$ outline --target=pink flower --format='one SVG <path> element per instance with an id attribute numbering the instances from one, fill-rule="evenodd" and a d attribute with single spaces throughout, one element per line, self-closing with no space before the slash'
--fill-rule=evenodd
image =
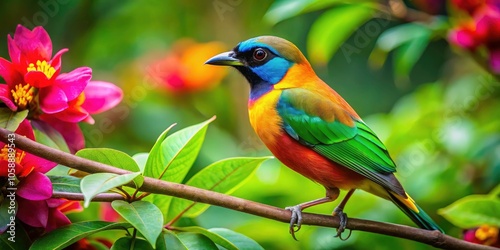
<path id="1" fill-rule="evenodd" d="M 58 113 L 48 115 L 46 114 L 41 114 L 39 119 L 53 127 L 62 135 L 71 151 L 71 152 L 75 152 L 84 147 L 84 137 L 77 123 L 83 121 L 93 124 L 94 120 L 89 114 L 97 114 L 105 111 L 117 105 L 123 99 L 123 93 L 121 89 L 111 83 L 99 81 L 91 81 L 87 86 L 83 92 L 78 98 L 70 102 L 68 108 Z"/>
<path id="2" fill-rule="evenodd" d="M 482 225 L 482 226 L 466 230 L 464 230 L 463 235 L 463 239 L 466 241 L 478 244 L 491 246 L 495 247 L 500 248 L 500 235 L 499 228 L 492 226 L 486 225 Z"/>
<path id="3" fill-rule="evenodd" d="M 7 84 L 0 84 L 0 100 L 13 111 L 29 110 L 29 118 L 42 121 L 54 127 L 65 139 L 71 151 L 75 152 L 84 147 L 83 135 L 77 123 L 82 121 L 91 123 L 95 122 L 90 115 L 102 112 L 116 106 L 123 97 L 122 90 L 110 83 L 98 81 L 91 81 L 92 71 L 89 67 L 80 67 L 68 73 L 61 73 L 61 57 L 68 49 L 62 49 L 52 57 L 52 43 L 46 31 L 41 27 L 36 27 L 32 31 L 18 24 L 14 37 L 8 36 L 8 45 L 11 62 L 0 57 L 0 74 L 5 80 Z"/>
<path id="4" fill-rule="evenodd" d="M 115 85 L 111 83 L 100 81 L 91 81 L 77 98 L 70 103 L 69 108 L 59 113 L 54 114 L 54 116 L 61 120 L 68 122 L 74 122 L 85 121 L 91 124 L 95 123 L 90 114 L 97 114 L 110 109 L 118 104 L 123 98 L 123 91 Z M 81 115 L 74 115 L 76 114 L 83 114 Z"/>
<path id="5" fill-rule="evenodd" d="M 100 209 L 99 216 L 101 220 L 109 222 L 116 222 L 120 220 L 121 216 L 112 208 L 111 203 L 102 202 L 101 204 L 100 202 Z"/>
<path id="6" fill-rule="evenodd" d="M 479 39 L 476 34 L 476 23 L 472 23 L 468 22 L 470 23 L 465 23 L 451 31 L 448 38 L 450 42 L 460 47 L 470 50 L 474 50 L 479 46 L 481 45 L 481 41 Z"/>
<path id="7" fill-rule="evenodd" d="M 21 177 L 25 177 L 34 172 L 45 173 L 47 172 L 57 165 L 57 164 L 26 152 L 16 148 L 15 161 L 15 172 L 16 176 Z M 0 141 L 0 176 L 8 176 L 8 145 Z M 19 126 L 15 132 L 18 134 L 25 136 L 31 140 L 35 140 L 33 130 L 28 120 L 24 120 Z M 40 190 L 41 193 L 46 191 Z"/>
<path id="8" fill-rule="evenodd" d="M 474 18 L 476 21 L 476 32 L 479 40 L 480 40 L 489 48 L 500 47 L 500 9 L 496 8 L 493 6 L 487 6 L 480 12 L 475 15 Z"/>
<path id="9" fill-rule="evenodd" d="M 10 91 L 2 91 L 4 95 L 1 98 L 6 104 L 10 108 L 14 111 L 21 109 L 38 108 L 45 113 L 49 114 L 59 112 L 68 107 L 68 102 L 76 98 L 83 90 L 88 83 L 91 77 L 91 69 L 87 67 L 78 68 L 69 73 L 60 74 L 61 62 L 61 57 L 68 49 L 62 49 L 52 57 L 52 44 L 50 38 L 45 30 L 41 27 L 36 27 L 32 31 L 18 24 L 14 37 L 8 36 L 8 43 L 9 53 L 12 63 L 3 58 L 0 58 L 0 75 L 7 81 L 7 86 L 2 86 Z M 39 95 L 39 108 L 35 102 L 34 95 Z"/>
<path id="10" fill-rule="evenodd" d="M 66 200 L 61 198 L 50 198 L 42 200 L 30 200 L 23 197 L 18 197 L 17 201 L 18 205 L 18 211 L 16 216 L 22 221 L 30 226 L 44 228 L 46 233 L 60 227 L 71 224 L 71 221 L 66 217 L 65 213 L 79 211 L 83 210 L 79 202 Z"/>
<path id="11" fill-rule="evenodd" d="M 473 51 L 480 47 L 485 47 L 488 52 L 490 67 L 493 72 L 500 75 L 500 7 L 496 5 L 487 2 L 479 7 L 470 7 L 477 5 L 473 4 L 466 8 L 471 8 L 470 11 L 473 15 L 471 20 L 463 23 L 458 26 L 451 31 L 448 38 L 450 42 L 460 47 Z"/>
<path id="12" fill-rule="evenodd" d="M 226 69 L 223 69 L 206 67 L 203 60 L 210 55 L 224 50 L 225 46 L 219 42 L 200 43 L 187 39 L 183 39 L 178 41 L 173 45 L 171 50 L 161 59 L 151 64 L 147 74 L 157 83 L 158 83 L 170 93 L 190 93 L 208 90 L 216 87 L 227 73 Z"/>
<path id="13" fill-rule="evenodd" d="M 54 168 L 57 164 L 26 152 L 19 149 L 15 149 L 14 157 L 15 179 L 9 172 L 9 158 L 13 158 L 9 153 L 9 145 L 0 142 L 0 176 L 9 178 L 7 184 L 12 187 L 11 183 L 16 183 L 15 200 L 17 203 L 17 210 L 16 217 L 27 225 L 34 227 L 40 227 L 48 231 L 52 230 L 62 225 L 71 223 L 58 207 L 66 203 L 66 200 L 52 198 L 52 183 L 45 173 Z M 28 120 L 24 120 L 17 129 L 16 133 L 34 140 L 33 130 Z M 6 198 L 3 202 L 8 202 Z"/>

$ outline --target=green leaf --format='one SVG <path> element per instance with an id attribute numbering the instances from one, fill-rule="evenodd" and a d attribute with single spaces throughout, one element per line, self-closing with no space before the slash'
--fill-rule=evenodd
<path id="1" fill-rule="evenodd" d="M 274 1 L 266 13 L 263 18 L 268 24 L 274 25 L 281 21 L 298 15 L 303 12 L 303 11 L 309 3 L 314 0 L 289 0 L 287 1 Z"/>
<path id="2" fill-rule="evenodd" d="M 471 195 L 460 199 L 445 208 L 439 210 L 438 213 L 456 226 L 465 229 L 477 227 L 485 224 L 500 227 L 500 219 L 499 215 L 500 207 L 500 199 L 487 195 Z"/>
<path id="3" fill-rule="evenodd" d="M 404 44 L 409 42 L 422 36 L 426 36 L 431 31 L 427 27 L 419 24 L 413 23 L 409 23 L 407 24 L 402 24 L 388 29 L 381 34 L 377 40 L 376 46 L 383 50 L 387 52 L 391 51 Z"/>
<path id="4" fill-rule="evenodd" d="M 30 246 L 32 242 L 23 226 L 22 225 L 17 219 L 16 221 L 15 230 L 12 231 L 15 232 L 15 236 L 8 231 L 6 231 L 2 234 L 0 234 L 0 249 L 5 250 L 10 250 L 29 249 Z"/>
<path id="5" fill-rule="evenodd" d="M 151 149 L 149 153 L 149 157 L 147 159 L 144 169 L 147 173 L 146 176 L 153 177 L 153 176 L 148 174 L 153 174 L 153 169 L 158 169 L 163 167 L 165 162 L 164 160 L 164 156 L 162 154 L 162 145 L 168 133 L 176 124 L 174 123 L 169 127 L 161 133 L 161 134 L 157 139 L 155 143 Z"/>
<path id="6" fill-rule="evenodd" d="M 139 168 L 141 173 L 144 173 L 145 166 L 147 161 L 149 157 L 149 153 L 138 153 L 132 156 L 132 157 L 137 164 Z"/>
<path id="7" fill-rule="evenodd" d="M 157 241 L 156 249 L 162 249 L 160 250 L 166 249 L 171 250 L 169 249 L 180 250 L 188 250 L 187 248 L 181 241 L 177 236 L 177 235 L 168 230 L 164 230 L 160 236 Z"/>
<path id="8" fill-rule="evenodd" d="M 214 228 L 207 230 L 213 233 L 217 234 L 229 241 L 233 244 L 240 250 L 264 250 L 264 248 L 257 243 L 257 242 L 250 238 L 244 235 L 225 228 Z"/>
<path id="9" fill-rule="evenodd" d="M 19 112 L 14 112 L 12 111 L 8 108 L 0 108 L 0 127 L 4 128 L 10 131 L 15 131 L 23 120 L 27 117 L 28 113 L 28 110 L 24 110 Z"/>
<path id="10" fill-rule="evenodd" d="M 81 150 L 76 153 L 76 157 L 77 156 L 102 163 L 133 172 L 137 172 L 141 170 L 134 159 L 124 152 L 113 149 L 107 148 L 87 148 Z"/>
<path id="11" fill-rule="evenodd" d="M 155 145 L 150 153 L 150 158 L 153 160 L 146 162 L 145 175 L 149 177 L 162 179 L 178 183 L 182 181 L 197 157 L 198 154 L 203 142 L 208 124 L 216 118 L 212 116 L 212 118 L 202 123 L 185 128 L 165 138 L 157 150 Z M 160 157 L 158 159 L 157 157 L 159 153 Z"/>
<path id="12" fill-rule="evenodd" d="M 263 18 L 268 24 L 274 25 L 282 21 L 298 15 L 327 8 L 335 5 L 342 4 L 346 2 L 345 0 L 282 0 L 280 1 L 274 1 L 266 13 Z M 350 3 L 357 2 L 368 2 L 372 0 L 351 0 Z"/>
<path id="13" fill-rule="evenodd" d="M 114 149 L 106 148 L 88 148 L 80 150 L 76 154 L 77 156 L 109 165 L 122 169 L 127 170 L 133 172 L 140 172 L 141 170 L 135 160 L 127 154 L 123 152 Z M 133 180 L 137 188 L 141 187 L 144 181 L 144 177 L 141 175 L 139 175 Z"/>
<path id="14" fill-rule="evenodd" d="M 310 2 L 309 3 L 304 9 L 302 12 L 303 13 L 320 10 L 322 9 L 334 7 L 336 5 L 348 3 L 353 4 L 367 3 L 371 2 L 375 2 L 377 0 L 348 0 L 350 1 L 342 0 L 306 0 Z"/>
<path id="15" fill-rule="evenodd" d="M 46 123 L 34 120 L 31 123 L 33 127 L 36 141 L 47 146 L 58 149 L 65 152 L 70 152 L 69 148 L 65 140 L 61 134 L 53 127 Z"/>
<path id="16" fill-rule="evenodd" d="M 71 174 L 69 174 L 70 170 L 75 170 L 68 167 L 58 164 L 48 172 L 45 174 L 48 176 L 52 175 L 53 176 L 67 176 Z M 78 176 L 73 176 L 76 177 Z"/>
<path id="17" fill-rule="evenodd" d="M 15 218 L 16 212 L 17 214 L 18 205 L 15 199 L 15 196 L 13 196 L 14 200 L 10 200 L 12 199 L 3 195 L 0 195 L 0 201 L 1 199 L 0 206 L 0 231 L 3 231 L 8 229 L 11 222 L 11 217 Z M 15 220 L 13 222 L 15 225 Z"/>
<path id="18" fill-rule="evenodd" d="M 403 24 L 389 29 L 383 32 L 378 39 L 376 45 L 376 49 L 372 53 L 383 51 L 386 53 L 384 54 L 376 54 L 380 57 L 385 57 L 380 60 L 385 61 L 388 51 L 396 50 L 394 56 L 395 72 L 397 76 L 404 76 L 408 74 L 421 56 L 428 44 L 432 35 L 432 30 L 426 26 L 414 23 L 409 23 L 407 24 Z M 376 58 L 373 54 L 369 58 Z"/>
<path id="19" fill-rule="evenodd" d="M 207 237 L 201 234 L 193 233 L 189 232 L 186 232 L 182 233 L 176 234 L 186 248 L 190 250 L 219 250 L 215 243 L 213 242 Z"/>
<path id="20" fill-rule="evenodd" d="M 149 177 L 158 178 L 172 182 L 180 183 L 185 177 L 195 160 L 200 150 L 205 137 L 208 124 L 214 120 L 215 116 L 204 122 L 181 130 L 167 137 L 161 144 L 160 148 L 158 150 L 156 144 L 151 151 L 145 168 L 144 175 Z M 168 208 L 172 199 L 172 196 L 159 195 L 153 194 L 148 196 L 145 200 L 150 201 L 159 207 L 164 208 Z M 166 217 L 167 210 L 163 210 L 164 217 Z"/>
<path id="21" fill-rule="evenodd" d="M 132 226 L 128 223 L 121 223 L 98 221 L 86 221 L 84 222 L 79 222 L 73 223 L 67 226 L 62 227 L 52 231 L 44 235 L 40 238 L 35 241 L 29 250 L 62 249 L 86 237 L 95 233 L 107 230 L 118 229 L 126 229 Z"/>
<path id="22" fill-rule="evenodd" d="M 84 196 L 84 207 L 88 207 L 89 204 L 92 198 L 98 194 L 105 192 L 113 188 L 124 185 L 132 181 L 136 176 L 141 175 L 138 171 L 137 173 L 132 173 L 121 175 L 110 173 L 98 173 L 85 176 L 81 181 L 80 187 Z"/>
<path id="23" fill-rule="evenodd" d="M 110 249 L 111 250 L 130 250 L 134 249 L 141 250 L 151 250 L 153 249 L 150 244 L 146 240 L 139 238 L 132 239 L 131 237 L 122 237 L 115 242 Z"/>
<path id="24" fill-rule="evenodd" d="M 496 186 L 489 194 L 492 198 L 500 199 L 500 184 Z"/>
<path id="25" fill-rule="evenodd" d="M 214 163 L 201 170 L 190 179 L 186 184 L 192 186 L 222 193 L 229 194 L 235 190 L 245 182 L 258 167 L 266 160 L 273 157 L 258 157 L 252 158 L 231 158 L 222 160 Z M 207 204 L 203 204 L 179 198 L 173 198 L 168 211 L 168 218 L 169 220 L 183 213 L 183 216 L 192 217 L 198 216 L 210 206 Z"/>
<path id="26" fill-rule="evenodd" d="M 397 76 L 404 76 L 408 75 L 413 67 L 421 56 L 425 50 L 430 40 L 431 32 L 430 34 L 430 30 L 428 34 L 422 34 L 422 36 L 417 37 L 409 42 L 404 44 L 397 49 L 394 55 L 395 72 Z"/>
<path id="27" fill-rule="evenodd" d="M 135 227 L 150 243 L 152 247 L 156 246 L 156 241 L 162 230 L 163 226 L 163 217 L 161 212 L 159 208 L 153 204 L 149 202 L 141 201 L 137 201 L 130 203 L 124 201 L 118 200 L 114 200 L 111 204 L 114 210 L 119 213 L 122 217 Z"/>
<path id="28" fill-rule="evenodd" d="M 109 247 L 102 242 L 99 241 L 94 239 L 87 239 L 88 242 L 91 247 L 93 247 L 93 250 L 109 250 Z M 147 242 L 146 243 L 147 245 Z"/>
<path id="29" fill-rule="evenodd" d="M 372 4 L 353 4 L 349 5 L 342 5 L 329 10 L 323 14 L 314 22 L 308 35 L 307 48 L 311 62 L 316 63 L 325 64 L 335 53 L 339 49 L 343 42 L 349 38 L 349 36 L 355 32 L 357 28 L 373 17 L 375 11 Z"/>
<path id="30" fill-rule="evenodd" d="M 53 189 L 53 191 L 60 192 L 78 193 L 82 193 L 80 187 L 81 180 L 82 179 L 71 176 L 55 176 L 49 175 L 48 177 L 52 183 Z"/>
<path id="31" fill-rule="evenodd" d="M 191 226 L 193 227 L 188 227 L 176 228 L 179 230 L 184 232 L 188 232 L 201 234 L 205 236 L 211 240 L 213 242 L 223 247 L 228 250 L 238 250 L 238 247 L 236 246 L 228 240 L 216 233 L 210 231 L 204 228 L 195 226 Z"/>

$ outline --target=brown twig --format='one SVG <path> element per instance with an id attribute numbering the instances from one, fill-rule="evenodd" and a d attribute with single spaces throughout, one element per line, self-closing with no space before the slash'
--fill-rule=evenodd
<path id="1" fill-rule="evenodd" d="M 91 200 L 94 202 L 111 202 L 115 200 L 128 200 L 124 196 L 119 194 L 113 193 L 102 193 L 97 195 Z M 52 195 L 53 198 L 64 198 L 70 200 L 75 200 L 82 201 L 85 199 L 84 198 L 83 194 L 79 193 L 61 192 L 54 191 Z"/>
<path id="2" fill-rule="evenodd" d="M 429 23 L 436 19 L 434 16 L 421 11 L 416 10 L 411 8 L 408 8 L 405 3 L 401 0 L 388 0 L 386 5 L 380 5 L 379 8 L 380 11 L 385 11 L 389 13 L 396 18 L 406 22 L 420 22 Z"/>
<path id="3" fill-rule="evenodd" d="M 223 207 L 287 223 L 290 221 L 290 212 L 286 210 L 271 206 L 223 194 L 176 183 L 145 177 L 141 191 L 178 197 L 194 201 Z M 347 229 L 364 231 L 397 237 L 412 240 L 433 246 L 438 248 L 449 249 L 474 249 L 495 250 L 496 248 L 466 242 L 441 233 L 437 231 L 432 231 L 401 225 L 350 218 L 347 224 Z M 91 173 L 106 172 L 120 174 L 130 173 L 127 171 L 72 155 L 43 145 L 22 136 L 16 135 L 15 140 L 16 147 L 30 153 L 72 168 Z M 337 228 L 339 225 L 339 221 L 338 217 L 317 214 L 303 213 L 303 224 Z M 13 133 L 0 127 L 0 141 L 8 143 L 8 135 Z M 74 198 L 80 201 L 84 196 L 78 196 L 68 194 L 63 198 Z M 117 196 L 116 198 L 123 199 Z"/>

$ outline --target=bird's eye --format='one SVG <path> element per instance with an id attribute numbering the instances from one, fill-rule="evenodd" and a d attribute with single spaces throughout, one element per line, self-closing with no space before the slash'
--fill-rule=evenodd
<path id="1" fill-rule="evenodd" d="M 253 58 L 257 61 L 263 61 L 267 56 L 267 52 L 264 50 L 260 48 L 259 48 L 255 50 L 253 54 Z"/>

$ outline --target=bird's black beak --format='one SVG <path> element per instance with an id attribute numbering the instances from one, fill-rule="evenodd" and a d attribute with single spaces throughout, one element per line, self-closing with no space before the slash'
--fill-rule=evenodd
<path id="1" fill-rule="evenodd" d="M 234 57 L 235 53 L 232 51 L 228 52 L 225 52 L 217 55 L 211 58 L 204 63 L 207 64 L 214 65 L 233 66 L 244 66 L 244 63 L 238 59 Z"/>

